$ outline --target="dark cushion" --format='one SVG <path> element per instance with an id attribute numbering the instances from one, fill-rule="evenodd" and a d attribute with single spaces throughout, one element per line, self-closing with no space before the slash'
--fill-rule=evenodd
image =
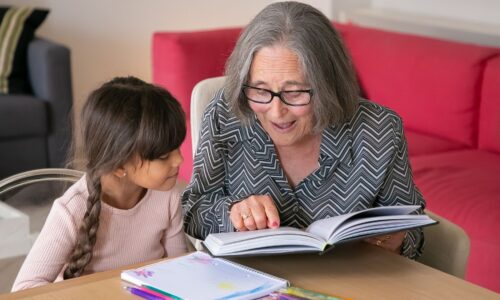
<path id="1" fill-rule="evenodd" d="M 47 16 L 48 10 L 35 9 L 28 7 L 6 7 L 4 6 L 0 8 L 0 46 L 0 63 L 0 93 L 6 94 L 21 93 L 31 93 L 31 88 L 28 77 L 27 60 L 27 51 L 28 45 L 34 37 L 34 33 Z"/>
<path id="2" fill-rule="evenodd" d="M 26 95 L 0 95 L 0 138 L 11 137 L 33 136 L 44 135 L 47 133 L 47 108 L 45 102 L 32 96 Z"/>

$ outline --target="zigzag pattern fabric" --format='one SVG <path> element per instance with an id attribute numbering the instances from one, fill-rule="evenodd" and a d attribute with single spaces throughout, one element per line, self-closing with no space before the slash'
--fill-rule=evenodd
<path id="1" fill-rule="evenodd" d="M 209 233 L 234 231 L 229 216 L 229 209 L 232 204 L 251 195 L 266 194 L 271 195 L 279 211 L 281 226 L 307 227 L 312 221 L 377 206 L 402 205 L 422 205 L 419 214 L 423 212 L 425 201 L 413 181 L 407 153 L 407 146 L 400 117 L 392 111 L 369 101 L 361 100 L 358 111 L 353 118 L 342 126 L 328 126 L 322 134 L 318 169 L 309 175 L 293 189 L 289 184 L 281 166 L 272 141 L 256 118 L 244 126 L 231 112 L 221 90 L 215 96 L 204 113 L 198 147 L 195 155 L 192 179 L 182 197 L 185 214 L 184 224 L 187 233 L 203 240 Z M 408 257 L 414 258 L 420 255 L 423 244 L 423 234 L 420 228 L 408 232 L 403 243 L 402 253 Z"/>

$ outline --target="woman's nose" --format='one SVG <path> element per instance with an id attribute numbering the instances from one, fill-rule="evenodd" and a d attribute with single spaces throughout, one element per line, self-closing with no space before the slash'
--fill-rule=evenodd
<path id="1" fill-rule="evenodd" d="M 287 113 L 288 109 L 286 104 L 277 96 L 275 95 L 272 100 L 270 104 L 270 112 L 271 112 L 273 116 L 278 117 L 283 115 Z"/>

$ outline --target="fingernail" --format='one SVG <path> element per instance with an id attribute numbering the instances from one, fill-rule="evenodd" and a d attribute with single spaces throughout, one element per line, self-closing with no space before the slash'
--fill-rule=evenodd
<path id="1" fill-rule="evenodd" d="M 274 223 L 273 221 L 271 225 L 273 226 L 271 227 L 278 227 L 279 223 L 278 225 L 278 222 L 274 221 Z"/>

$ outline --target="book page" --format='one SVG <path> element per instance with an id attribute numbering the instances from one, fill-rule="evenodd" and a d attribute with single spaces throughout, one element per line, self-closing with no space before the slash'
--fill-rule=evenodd
<path id="1" fill-rule="evenodd" d="M 348 220 L 337 229 L 330 238 L 329 243 L 334 244 L 343 241 L 358 239 L 376 235 L 380 235 L 394 232 L 407 230 L 412 228 L 425 226 L 436 222 L 425 215 L 404 215 L 402 216 L 371 217 L 366 219 L 360 219 Z"/>
<path id="2" fill-rule="evenodd" d="M 382 216 L 401 215 L 406 215 L 414 211 L 420 207 L 415 205 L 413 206 L 389 206 L 375 207 L 364 210 L 337 216 L 324 219 L 313 222 L 306 230 L 308 232 L 318 236 L 322 238 L 327 241 L 329 241 L 331 237 L 337 229 L 344 223 L 348 220 L 353 219 L 364 219 L 372 217 Z"/>
<path id="3" fill-rule="evenodd" d="M 287 286 L 287 281 L 220 258 L 213 258 L 204 252 L 196 252 L 191 254 L 147 266 L 134 270 L 122 271 L 122 279 L 143 286 L 151 286 L 178 297 L 185 299 L 253 299 L 266 295 L 273 291 Z"/>

